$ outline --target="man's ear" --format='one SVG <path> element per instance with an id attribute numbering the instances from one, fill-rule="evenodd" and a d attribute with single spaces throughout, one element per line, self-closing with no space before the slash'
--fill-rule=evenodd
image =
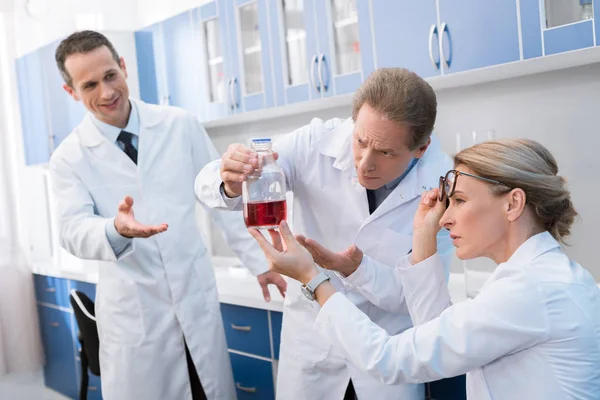
<path id="1" fill-rule="evenodd" d="M 431 142 L 431 138 L 429 138 L 426 144 L 423 145 L 418 148 L 415 152 L 414 157 L 416 158 L 420 158 L 423 156 Z"/>
<path id="2" fill-rule="evenodd" d="M 76 101 L 80 101 L 80 99 L 77 95 L 76 92 L 69 84 L 65 83 L 63 85 L 63 89 Z"/>

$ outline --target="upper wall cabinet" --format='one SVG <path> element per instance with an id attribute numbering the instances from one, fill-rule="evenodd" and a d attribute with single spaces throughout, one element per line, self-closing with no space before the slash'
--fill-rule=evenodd
<path id="1" fill-rule="evenodd" d="M 200 114 L 202 120 L 212 120 L 220 118 L 234 112 L 234 108 L 230 106 L 231 88 L 230 70 L 227 41 L 227 22 L 225 16 L 214 1 L 199 8 L 195 11 L 196 22 L 200 45 L 196 49 L 201 55 L 201 66 L 199 76 L 201 81 L 198 95 L 202 103 Z"/>
<path id="2" fill-rule="evenodd" d="M 275 85 L 277 95 L 276 104 L 290 104 L 317 98 L 354 92 L 362 82 L 374 69 L 373 39 L 370 21 L 369 0 L 275 0 L 269 3 L 270 9 Z"/>
<path id="3" fill-rule="evenodd" d="M 524 58 L 529 58 L 560 53 L 594 46 L 597 41 L 594 31 L 595 16 L 600 17 L 600 10 L 596 10 L 592 0 L 520 0 L 523 50 Z"/>
<path id="4" fill-rule="evenodd" d="M 518 22 L 517 2 L 513 0 L 438 0 L 440 22 L 438 31 L 442 53 L 441 61 L 445 72 L 451 73 L 458 72 L 516 61 L 520 59 L 519 33 Z"/>
<path id="5" fill-rule="evenodd" d="M 55 63 L 55 52 L 60 41 L 56 41 L 16 60 L 16 68 L 23 141 L 26 165 L 42 164 L 48 162 L 51 154 L 62 141 L 81 121 L 85 112 L 81 103 L 75 101 L 63 88 L 64 82 Z"/>
<path id="6" fill-rule="evenodd" d="M 269 28 L 268 4 L 267 0 L 219 0 L 217 4 L 220 13 L 225 15 L 227 22 L 226 36 L 223 41 L 229 49 L 228 77 L 229 101 L 229 107 L 235 113 L 251 111 L 274 106 L 273 62 L 271 52 Z"/>
<path id="7" fill-rule="evenodd" d="M 388 67 L 402 67 L 413 71 L 423 77 L 428 77 L 439 75 L 441 71 L 439 45 L 439 34 L 436 4 L 436 0 L 409 1 L 387 0 L 373 0 L 372 4 L 373 22 L 373 32 L 375 41 L 376 63 L 377 68 Z"/>
<path id="8" fill-rule="evenodd" d="M 489 0 L 484 2 L 477 0 L 430 0 L 414 1 L 372 0 L 372 13 L 376 60 L 376 67 L 403 67 L 411 70 L 423 77 L 428 77 L 473 69 L 520 60 L 517 8 L 516 2 L 504 0 Z"/>

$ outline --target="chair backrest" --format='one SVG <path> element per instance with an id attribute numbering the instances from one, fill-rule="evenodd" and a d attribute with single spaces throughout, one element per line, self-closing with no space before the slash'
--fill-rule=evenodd
<path id="1" fill-rule="evenodd" d="M 99 353 L 99 340 L 96 322 L 94 303 L 88 296 L 81 292 L 74 289 L 70 293 L 70 301 L 79 329 L 79 333 L 83 341 L 82 351 L 84 351 L 88 359 L 90 371 L 95 375 L 100 376 Z"/>

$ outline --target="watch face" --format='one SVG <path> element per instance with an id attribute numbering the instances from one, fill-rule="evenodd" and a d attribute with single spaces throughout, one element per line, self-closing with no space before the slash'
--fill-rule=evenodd
<path id="1" fill-rule="evenodd" d="M 310 300 L 312 301 L 316 298 L 315 297 L 305 286 L 302 286 L 301 289 L 302 293 Z"/>

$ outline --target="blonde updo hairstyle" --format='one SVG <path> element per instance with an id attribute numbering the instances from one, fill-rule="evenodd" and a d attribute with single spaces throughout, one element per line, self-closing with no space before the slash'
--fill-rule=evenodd
<path id="1" fill-rule="evenodd" d="M 558 167 L 555 159 L 545 147 L 536 141 L 523 139 L 505 139 L 477 144 L 458 153 L 454 158 L 454 166 L 464 165 L 478 175 L 501 182 L 506 185 L 493 185 L 491 189 L 493 194 L 500 195 L 504 194 L 515 188 L 521 188 L 526 194 L 526 204 L 530 206 L 538 221 L 555 239 L 564 243 L 564 239 L 571 234 L 571 227 L 578 214 L 573 206 L 569 191 L 566 187 L 566 180 L 562 177 L 557 175 Z"/>

